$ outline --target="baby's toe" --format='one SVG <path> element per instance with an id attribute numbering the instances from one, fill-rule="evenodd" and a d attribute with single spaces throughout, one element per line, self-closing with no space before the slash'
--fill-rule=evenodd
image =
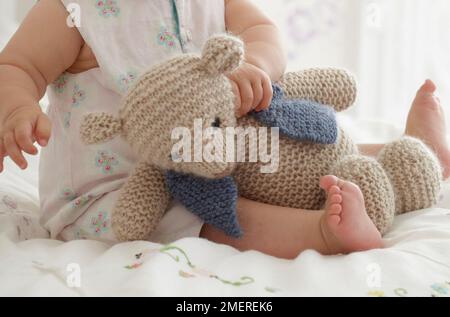
<path id="1" fill-rule="evenodd" d="M 342 196 L 338 194 L 336 194 L 332 195 L 329 199 L 331 204 L 341 204 L 342 202 Z"/>
<path id="2" fill-rule="evenodd" d="M 336 176 L 329 175 L 321 178 L 320 183 L 320 187 L 324 190 L 328 192 L 332 186 L 336 186 L 337 185 L 339 180 Z"/>
<path id="3" fill-rule="evenodd" d="M 342 211 L 342 205 L 340 204 L 331 204 L 329 208 L 329 215 L 339 215 Z"/>
<path id="4" fill-rule="evenodd" d="M 433 81 L 428 79 L 421 87 L 418 92 L 419 96 L 421 94 L 431 94 L 435 93 L 435 92 L 437 88 L 434 82 Z"/>
<path id="5" fill-rule="evenodd" d="M 339 195 L 341 192 L 341 188 L 337 186 L 333 185 L 333 187 L 332 185 L 328 192 L 328 196 L 330 197 L 334 195 Z"/>

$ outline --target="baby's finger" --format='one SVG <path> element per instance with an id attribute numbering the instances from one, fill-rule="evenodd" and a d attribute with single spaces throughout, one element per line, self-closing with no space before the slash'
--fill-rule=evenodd
<path id="1" fill-rule="evenodd" d="M 3 164 L 5 155 L 5 151 L 3 143 L 3 139 L 1 138 L 0 138 L 0 173 L 3 172 L 4 166 Z"/>
<path id="2" fill-rule="evenodd" d="M 12 132 L 7 133 L 4 138 L 4 143 L 5 149 L 10 158 L 22 169 L 24 169 L 27 167 L 27 163 L 21 151 L 15 141 L 15 140 L 14 136 Z"/>
<path id="3" fill-rule="evenodd" d="M 241 96 L 241 106 L 239 112 L 240 116 L 243 116 L 247 114 L 252 110 L 253 110 L 253 90 L 250 81 L 243 81 L 239 83 L 239 87 Z"/>
<path id="4" fill-rule="evenodd" d="M 33 155 L 37 154 L 38 150 L 37 149 L 33 144 L 32 131 L 32 126 L 29 122 L 25 122 L 23 123 L 18 125 L 18 126 L 15 130 L 15 138 L 16 142 L 21 149 L 27 153 Z"/>
<path id="5" fill-rule="evenodd" d="M 253 96 L 253 100 L 252 109 L 257 109 L 261 102 L 262 102 L 264 94 L 262 82 L 260 80 L 256 80 L 258 81 L 252 82 Z"/>
<path id="6" fill-rule="evenodd" d="M 34 133 L 37 141 L 40 145 L 44 147 L 48 144 L 51 134 L 51 123 L 48 117 L 44 114 L 40 114 L 38 118 Z"/>
<path id="7" fill-rule="evenodd" d="M 241 99 L 240 94 L 239 87 L 234 81 L 230 80 L 231 86 L 232 84 L 232 89 L 235 96 L 235 108 L 237 112 L 238 112 L 241 106 Z"/>
<path id="8" fill-rule="evenodd" d="M 263 97 L 261 102 L 258 107 L 256 111 L 258 111 L 267 110 L 270 106 L 272 101 L 273 95 L 273 88 L 270 79 L 263 81 L 262 86 L 263 84 Z"/>

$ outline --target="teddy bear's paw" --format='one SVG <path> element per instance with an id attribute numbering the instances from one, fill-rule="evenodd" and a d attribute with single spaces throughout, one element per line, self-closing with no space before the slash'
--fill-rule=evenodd
<path id="1" fill-rule="evenodd" d="M 121 120 L 109 114 L 103 113 L 93 114 L 86 115 L 80 129 L 81 139 L 86 144 L 95 144 L 108 141 L 114 138 L 118 134 L 122 131 L 122 125 Z"/>
<path id="2" fill-rule="evenodd" d="M 423 209 L 431 207 L 437 203 L 441 189 L 442 171 L 438 160 L 432 152 L 419 140 L 409 137 L 405 137 L 400 140 L 386 145 L 378 156 L 378 160 L 386 172 L 393 186 L 396 196 L 396 212 L 399 214 Z"/>
<path id="3" fill-rule="evenodd" d="M 286 74 L 278 84 L 282 87 L 285 92 L 287 98 L 296 99 L 304 99 L 314 101 L 323 104 L 331 106 L 338 112 L 346 110 L 354 104 L 357 96 L 357 85 L 355 79 L 351 74 L 344 70 L 331 68 L 313 68 L 297 72 L 291 72 Z"/>

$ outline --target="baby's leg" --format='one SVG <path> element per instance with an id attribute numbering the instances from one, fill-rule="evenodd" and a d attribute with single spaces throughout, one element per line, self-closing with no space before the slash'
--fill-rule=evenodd
<path id="1" fill-rule="evenodd" d="M 445 115 L 439 99 L 435 94 L 437 88 L 431 80 L 427 80 L 423 86 L 419 90 L 413 103 L 409 114 L 405 132 L 406 135 L 419 139 L 429 146 L 436 154 L 442 166 L 444 179 L 447 179 L 450 175 L 450 151 L 447 138 Z"/>
<path id="2" fill-rule="evenodd" d="M 65 241 L 80 240 L 94 240 L 106 243 L 115 244 L 119 242 L 111 227 L 112 211 L 121 191 L 117 190 L 107 194 L 95 201 L 77 221 L 71 225 L 67 226 L 60 234 L 58 238 Z M 151 236 L 146 240 L 156 243 L 167 244 L 180 239 L 190 237 L 199 237 L 203 222 L 176 202 L 165 214 Z"/>
<path id="3" fill-rule="evenodd" d="M 215 242 L 230 245 L 240 250 L 255 250 L 281 258 L 296 258 L 303 250 L 312 249 L 324 254 L 348 253 L 382 247 L 381 235 L 366 213 L 362 194 L 358 187 L 352 183 L 341 181 L 335 177 L 329 176 L 322 179 L 321 186 L 327 193 L 327 202 L 324 210 L 318 211 L 311 211 L 271 206 L 243 199 L 238 201 L 238 214 L 241 225 L 244 231 L 244 236 L 240 239 L 233 239 L 209 225 L 204 225 L 201 236 Z"/>
<path id="4" fill-rule="evenodd" d="M 64 241 L 81 240 L 94 240 L 112 244 L 118 242 L 118 241 L 111 227 L 112 211 L 116 200 L 119 194 L 119 191 L 115 191 L 105 195 L 94 202 L 87 208 L 83 215 L 77 219 L 74 223 L 66 227 L 60 234 L 58 238 Z"/>

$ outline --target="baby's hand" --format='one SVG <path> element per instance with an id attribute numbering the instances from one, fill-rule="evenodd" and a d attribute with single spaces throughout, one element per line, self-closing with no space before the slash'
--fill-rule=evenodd
<path id="1" fill-rule="evenodd" d="M 259 68 L 249 63 L 244 63 L 244 64 L 228 76 L 231 81 L 236 97 L 236 107 L 238 116 L 240 117 L 245 115 L 253 110 L 260 111 L 268 109 L 271 103 L 273 92 L 270 78 L 268 74 Z"/>
<path id="2" fill-rule="evenodd" d="M 51 124 L 49 118 L 42 111 L 38 104 L 34 106 L 25 106 L 19 107 L 14 110 L 7 116 L 3 122 L 0 122 L 0 172 L 4 170 L 3 163 L 4 157 L 8 156 L 22 169 L 26 169 L 27 162 L 23 155 L 22 151 L 35 156 L 39 152 L 33 144 L 37 141 L 40 146 L 47 146 L 51 132 Z"/>

